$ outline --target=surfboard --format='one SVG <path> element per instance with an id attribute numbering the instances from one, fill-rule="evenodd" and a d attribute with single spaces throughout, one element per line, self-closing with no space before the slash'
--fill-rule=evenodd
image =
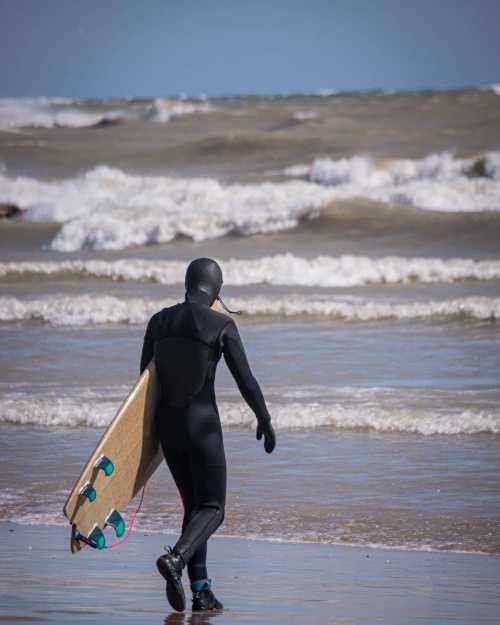
<path id="1" fill-rule="evenodd" d="M 106 548 L 106 538 L 104 531 L 106 527 L 113 527 L 117 538 L 122 536 L 127 529 L 121 513 L 153 474 L 163 459 L 163 455 L 155 432 L 154 421 L 155 412 L 160 393 L 160 389 L 154 362 L 152 360 L 132 389 L 103 435 L 79 476 L 62 510 L 72 526 L 70 549 L 72 553 L 78 552 L 87 544 L 100 549 Z"/>

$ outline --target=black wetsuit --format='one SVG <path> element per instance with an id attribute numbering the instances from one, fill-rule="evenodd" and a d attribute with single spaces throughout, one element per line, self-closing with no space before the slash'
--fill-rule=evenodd
<path id="1" fill-rule="evenodd" d="M 183 500 L 184 514 L 181 536 L 174 548 L 188 565 L 188 572 L 191 581 L 207 578 L 206 562 L 207 540 L 224 519 L 226 488 L 226 464 L 221 426 L 214 391 L 214 383 L 217 364 L 222 354 L 244 398 L 255 414 L 259 423 L 268 423 L 270 419 L 261 390 L 250 369 L 241 339 L 234 321 L 227 316 L 212 310 L 209 305 L 209 298 L 202 292 L 187 293 L 185 302 L 164 309 L 153 316 L 147 326 L 141 360 L 141 373 L 154 356 L 162 391 L 162 396 L 157 413 L 158 430 L 165 458 Z"/>

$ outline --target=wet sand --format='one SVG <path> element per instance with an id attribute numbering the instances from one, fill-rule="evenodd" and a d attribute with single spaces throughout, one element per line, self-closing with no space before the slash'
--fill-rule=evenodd
<path id="1" fill-rule="evenodd" d="M 0 560 L 0 622 L 87 623 L 111 624 L 142 623 L 171 623 L 251 625 L 259 623 L 344 624 L 381 623 L 385 625 L 436 624 L 497 624 L 500 611 L 500 557 L 468 554 L 382 550 L 314 544 L 293 544 L 214 538 L 209 547 L 210 571 L 216 592 L 227 608 L 221 613 L 173 614 L 165 600 L 163 580 L 155 570 L 154 562 L 164 543 L 173 543 L 173 536 L 133 534 L 127 544 L 113 551 L 101 552 L 86 550 L 75 556 L 69 553 L 69 532 L 63 527 L 25 526 L 2 522 L 0 529 L 2 546 Z"/>

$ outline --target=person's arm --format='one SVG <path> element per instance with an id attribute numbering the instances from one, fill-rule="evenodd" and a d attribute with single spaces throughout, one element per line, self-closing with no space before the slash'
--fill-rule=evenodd
<path id="1" fill-rule="evenodd" d="M 236 324 L 231 320 L 224 328 L 221 336 L 222 340 L 222 349 L 225 361 L 244 399 L 255 414 L 258 422 L 257 435 L 259 441 L 265 435 L 265 449 L 269 454 L 273 451 L 275 444 L 275 435 L 271 423 L 271 419 L 260 387 L 251 370 Z"/>
<path id="2" fill-rule="evenodd" d="M 145 334 L 141 357 L 140 366 L 140 374 L 142 374 L 152 359 L 154 354 L 154 339 L 153 334 L 155 315 L 149 320 Z"/>

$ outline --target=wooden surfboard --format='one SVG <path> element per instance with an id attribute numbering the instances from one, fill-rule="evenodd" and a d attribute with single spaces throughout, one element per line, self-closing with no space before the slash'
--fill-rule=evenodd
<path id="1" fill-rule="evenodd" d="M 121 514 L 125 508 L 156 470 L 163 458 L 162 451 L 155 433 L 154 422 L 155 412 L 160 392 L 154 361 L 151 361 L 116 414 L 85 466 L 66 502 L 63 511 L 72 525 L 71 544 L 72 554 L 80 551 L 85 544 L 79 537 L 92 541 L 92 545 L 100 549 L 105 547 L 104 529 L 108 526 L 114 527 L 116 537 L 123 535 L 125 527 Z"/>

